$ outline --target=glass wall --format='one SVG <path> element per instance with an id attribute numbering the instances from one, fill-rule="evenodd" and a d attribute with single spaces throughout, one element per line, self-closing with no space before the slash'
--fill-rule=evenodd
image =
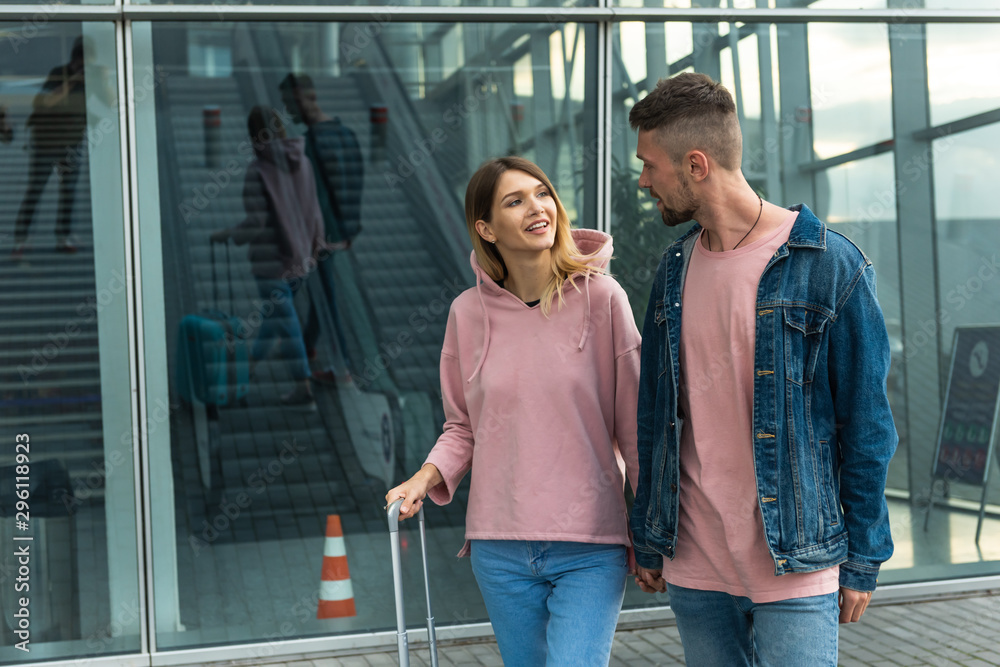
<path id="1" fill-rule="evenodd" d="M 0 663 L 21 664 L 36 660 L 138 652 L 142 610 L 139 586 L 135 468 L 130 371 L 128 301 L 131 278 L 125 255 L 119 112 L 121 107 L 114 23 L 47 23 L 26 29 L 24 24 L 0 24 L 0 143 L 0 312 L 0 427 L 4 444 L 0 457 L 0 635 Z"/>
<path id="2" fill-rule="evenodd" d="M 879 297 L 889 330 L 893 363 L 887 388 L 901 442 L 890 468 L 888 491 L 897 554 L 883 567 L 882 583 L 918 581 L 962 574 L 997 573 L 1000 559 L 996 507 L 1000 500 L 998 485 L 962 483 L 937 448 L 940 415 L 948 387 L 954 334 L 958 326 L 997 325 L 1000 293 L 995 283 L 998 218 L 986 184 L 996 179 L 1000 113 L 995 86 L 981 85 L 978 72 L 990 80 L 989 56 L 973 57 L 1000 35 L 997 27 L 849 25 L 826 24 L 690 26 L 686 35 L 681 24 L 624 23 L 615 31 L 611 222 L 618 252 L 617 273 L 641 319 L 660 249 L 687 230 L 663 228 L 647 194 L 639 190 L 634 133 L 627 129 L 627 111 L 660 77 L 691 69 L 719 77 L 736 96 L 745 138 L 744 172 L 752 186 L 771 201 L 788 205 L 804 201 L 835 230 L 848 236 L 864 250 L 877 269 Z M 977 454 L 984 458 L 991 446 L 984 431 L 974 430 Z M 981 499 L 988 509 L 977 546 L 977 525 Z M 678 43 L 705 45 L 685 54 L 670 50 Z M 933 488 L 936 509 L 925 512 Z M 978 463 L 995 478 L 997 466 Z M 962 68 L 952 59 L 964 56 Z M 918 282 L 929 278 L 928 290 Z"/>
<path id="3" fill-rule="evenodd" d="M 0 665 L 52 659 L 176 652 L 168 661 L 205 662 L 207 654 L 176 651 L 246 644 L 250 661 L 294 650 L 282 641 L 304 637 L 333 648 L 375 632 L 391 644 L 394 615 L 382 496 L 420 465 L 444 423 L 437 368 L 449 303 L 473 282 L 462 200 L 468 179 L 483 160 L 503 154 L 525 155 L 546 169 L 575 224 L 615 234 L 613 273 L 626 290 L 640 326 L 662 249 L 686 230 L 664 228 L 647 192 L 642 191 L 628 111 L 662 77 L 695 69 L 721 80 L 734 93 L 745 137 L 743 173 L 762 197 L 785 206 L 802 202 L 861 247 L 875 265 L 894 359 L 887 389 L 900 438 L 887 489 L 897 552 L 883 569 L 882 585 L 1000 573 L 1000 486 L 982 423 L 937 448 L 952 367 L 974 374 L 1000 358 L 989 352 L 1000 310 L 998 214 L 989 187 L 1000 178 L 1000 103 L 996 24 L 836 23 L 837 16 L 795 22 L 609 21 L 573 16 L 600 2 L 559 3 L 559 14 L 504 23 L 495 7 L 555 8 L 553 3 L 437 3 L 466 13 L 453 22 L 428 22 L 409 5 L 342 22 L 344 9 L 317 8 L 328 20 L 171 21 L 124 15 L 133 20 L 60 22 L 56 5 L 24 17 L 0 2 L 0 210 L 0 311 L 0 421 L 8 447 L 0 453 Z M 463 543 L 466 488 L 449 507 L 428 507 L 429 547 L 438 626 L 459 626 L 488 620 L 467 560 L 454 557 Z M 12 553 L 30 543 L 30 654 L 21 649 L 19 565 Z M 778 8 L 890 10 L 885 1 L 771 2 Z M 422 574 L 410 522 L 402 530 L 406 585 L 416 591 Z M 668 605 L 629 586 L 626 609 Z M 752 10 L 759 2 L 696 2 L 694 8 Z M 345 552 L 347 567 L 324 571 L 324 553 Z M 957 335 L 980 352 L 952 363 Z M 691 3 L 621 1 L 621 7 L 691 7 Z M 947 0 L 941 8 L 990 9 L 972 0 Z M 408 618 L 422 619 L 421 595 L 410 595 Z M 305 246 L 321 261 L 293 261 Z M 995 479 L 970 478 L 971 468 Z"/>
<path id="4" fill-rule="evenodd" d="M 157 644 L 162 649 L 306 636 L 389 629 L 394 617 L 382 497 L 386 490 L 420 466 L 444 423 L 437 369 L 450 301 L 473 283 L 462 200 L 470 174 L 489 156 L 517 153 L 537 161 L 549 173 L 576 224 L 594 227 L 596 220 L 596 27 L 577 24 L 146 24 L 136 26 L 136 68 L 158 80 L 154 94 L 137 105 L 145 329 L 149 400 L 171 404 L 169 429 L 150 436 Z M 450 585 L 437 599 L 436 616 L 443 625 L 486 618 L 467 560 L 453 558 L 463 544 L 465 492 L 451 507 L 430 513 L 433 575 Z M 353 614 L 317 619 L 327 517 L 338 516 L 347 553 Z M 289 266 L 268 266 L 286 239 L 269 236 L 256 221 L 269 215 L 285 220 L 283 234 L 292 237 L 317 213 L 328 245 L 316 266 L 276 279 Z M 212 354 L 211 322 L 227 329 L 216 362 L 236 385 L 196 375 L 197 354 Z M 310 198 L 288 195 L 303 182 Z"/>

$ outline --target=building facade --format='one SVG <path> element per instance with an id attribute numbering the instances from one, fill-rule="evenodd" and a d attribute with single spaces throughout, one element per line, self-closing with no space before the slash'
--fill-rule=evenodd
<path id="1" fill-rule="evenodd" d="M 122 3 L 10 4 L 0 0 L 0 419 L 4 448 L 0 453 L 0 664 L 191 664 L 226 658 L 259 660 L 347 648 L 395 646 L 395 619 L 383 493 L 418 468 L 442 428 L 438 362 L 449 303 L 472 283 L 462 201 L 470 174 L 489 156 L 523 154 L 548 172 L 575 224 L 615 235 L 613 272 L 627 291 L 640 326 L 659 253 L 681 232 L 666 229 L 643 190 L 627 111 L 662 77 L 693 69 L 721 80 L 734 95 L 745 136 L 743 172 L 765 199 L 787 205 L 803 202 L 858 244 L 874 262 L 894 356 L 888 391 L 901 440 L 887 488 L 897 552 L 883 569 L 878 596 L 904 598 L 996 586 L 1000 578 L 1000 487 L 993 455 L 1000 365 L 1000 209 L 993 190 L 1000 179 L 1000 14 L 993 0 L 728 0 L 712 3 L 483 1 L 367 4 Z M 220 243 L 219 230 L 246 229 L 270 214 L 256 170 L 268 158 L 286 170 L 308 159 L 331 248 L 305 273 L 295 294 L 272 290 L 261 253 L 283 241 L 243 235 Z M 454 558 L 462 544 L 466 492 L 445 508 L 427 506 L 428 547 L 437 623 L 444 638 L 490 632 L 468 560 Z M 420 565 L 415 530 L 403 527 L 408 619 L 421 626 Z M 624 618 L 669 617 L 667 596 L 648 596 L 629 586 Z M 348 567 L 323 580 L 323 551 L 343 547 Z M 287 397 L 300 383 L 302 363 L 312 375 L 315 405 Z M 196 326 L 220 320 L 225 337 L 212 344 Z M 326 536 L 330 516 L 340 519 L 342 542 Z"/>

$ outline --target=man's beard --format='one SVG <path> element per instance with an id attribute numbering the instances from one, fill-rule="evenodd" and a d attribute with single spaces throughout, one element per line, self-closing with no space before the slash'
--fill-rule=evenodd
<path id="1" fill-rule="evenodd" d="M 669 227 L 674 227 L 684 224 L 693 220 L 695 215 L 696 209 L 692 208 L 687 208 L 683 210 L 678 210 L 666 208 L 660 214 L 665 225 Z"/>
<path id="2" fill-rule="evenodd" d="M 697 203 L 693 194 L 687 182 L 682 182 L 680 196 L 679 194 L 681 208 L 669 208 L 661 197 L 660 200 L 663 205 L 663 209 L 661 215 L 664 224 L 669 227 L 673 227 L 687 223 L 693 220 L 697 210 Z"/>

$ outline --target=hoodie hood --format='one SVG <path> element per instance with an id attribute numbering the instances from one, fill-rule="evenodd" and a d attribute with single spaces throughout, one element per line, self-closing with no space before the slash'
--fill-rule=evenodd
<path id="1" fill-rule="evenodd" d="M 488 352 L 490 337 L 489 317 L 484 292 L 491 297 L 499 297 L 507 291 L 490 277 L 478 263 L 475 252 L 470 253 L 470 263 L 476 276 L 476 287 L 482 312 L 484 333 L 481 356 L 472 374 L 465 382 L 470 383 L 480 371 Z M 593 255 L 588 263 L 602 273 L 606 272 L 613 254 L 612 236 L 600 231 L 589 229 L 574 229 L 570 232 L 582 255 Z M 591 323 L 590 285 L 591 273 L 585 273 L 583 291 L 585 295 L 585 303 L 582 326 L 582 333 L 577 347 L 582 350 L 589 336 Z M 563 289 L 574 289 L 575 280 L 570 280 L 568 288 L 565 284 Z"/>
<path id="2" fill-rule="evenodd" d="M 304 158 L 305 146 L 305 141 L 303 137 L 281 138 L 255 146 L 255 154 L 259 159 L 275 166 L 282 171 L 297 172 L 301 167 Z"/>

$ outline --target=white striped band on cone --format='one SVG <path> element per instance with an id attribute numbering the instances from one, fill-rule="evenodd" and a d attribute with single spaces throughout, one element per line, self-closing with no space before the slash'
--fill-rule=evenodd
<path id="1" fill-rule="evenodd" d="M 317 615 L 317 619 L 349 617 L 357 615 L 352 586 L 350 579 L 344 539 L 339 515 L 328 515 L 324 551 Z"/>

